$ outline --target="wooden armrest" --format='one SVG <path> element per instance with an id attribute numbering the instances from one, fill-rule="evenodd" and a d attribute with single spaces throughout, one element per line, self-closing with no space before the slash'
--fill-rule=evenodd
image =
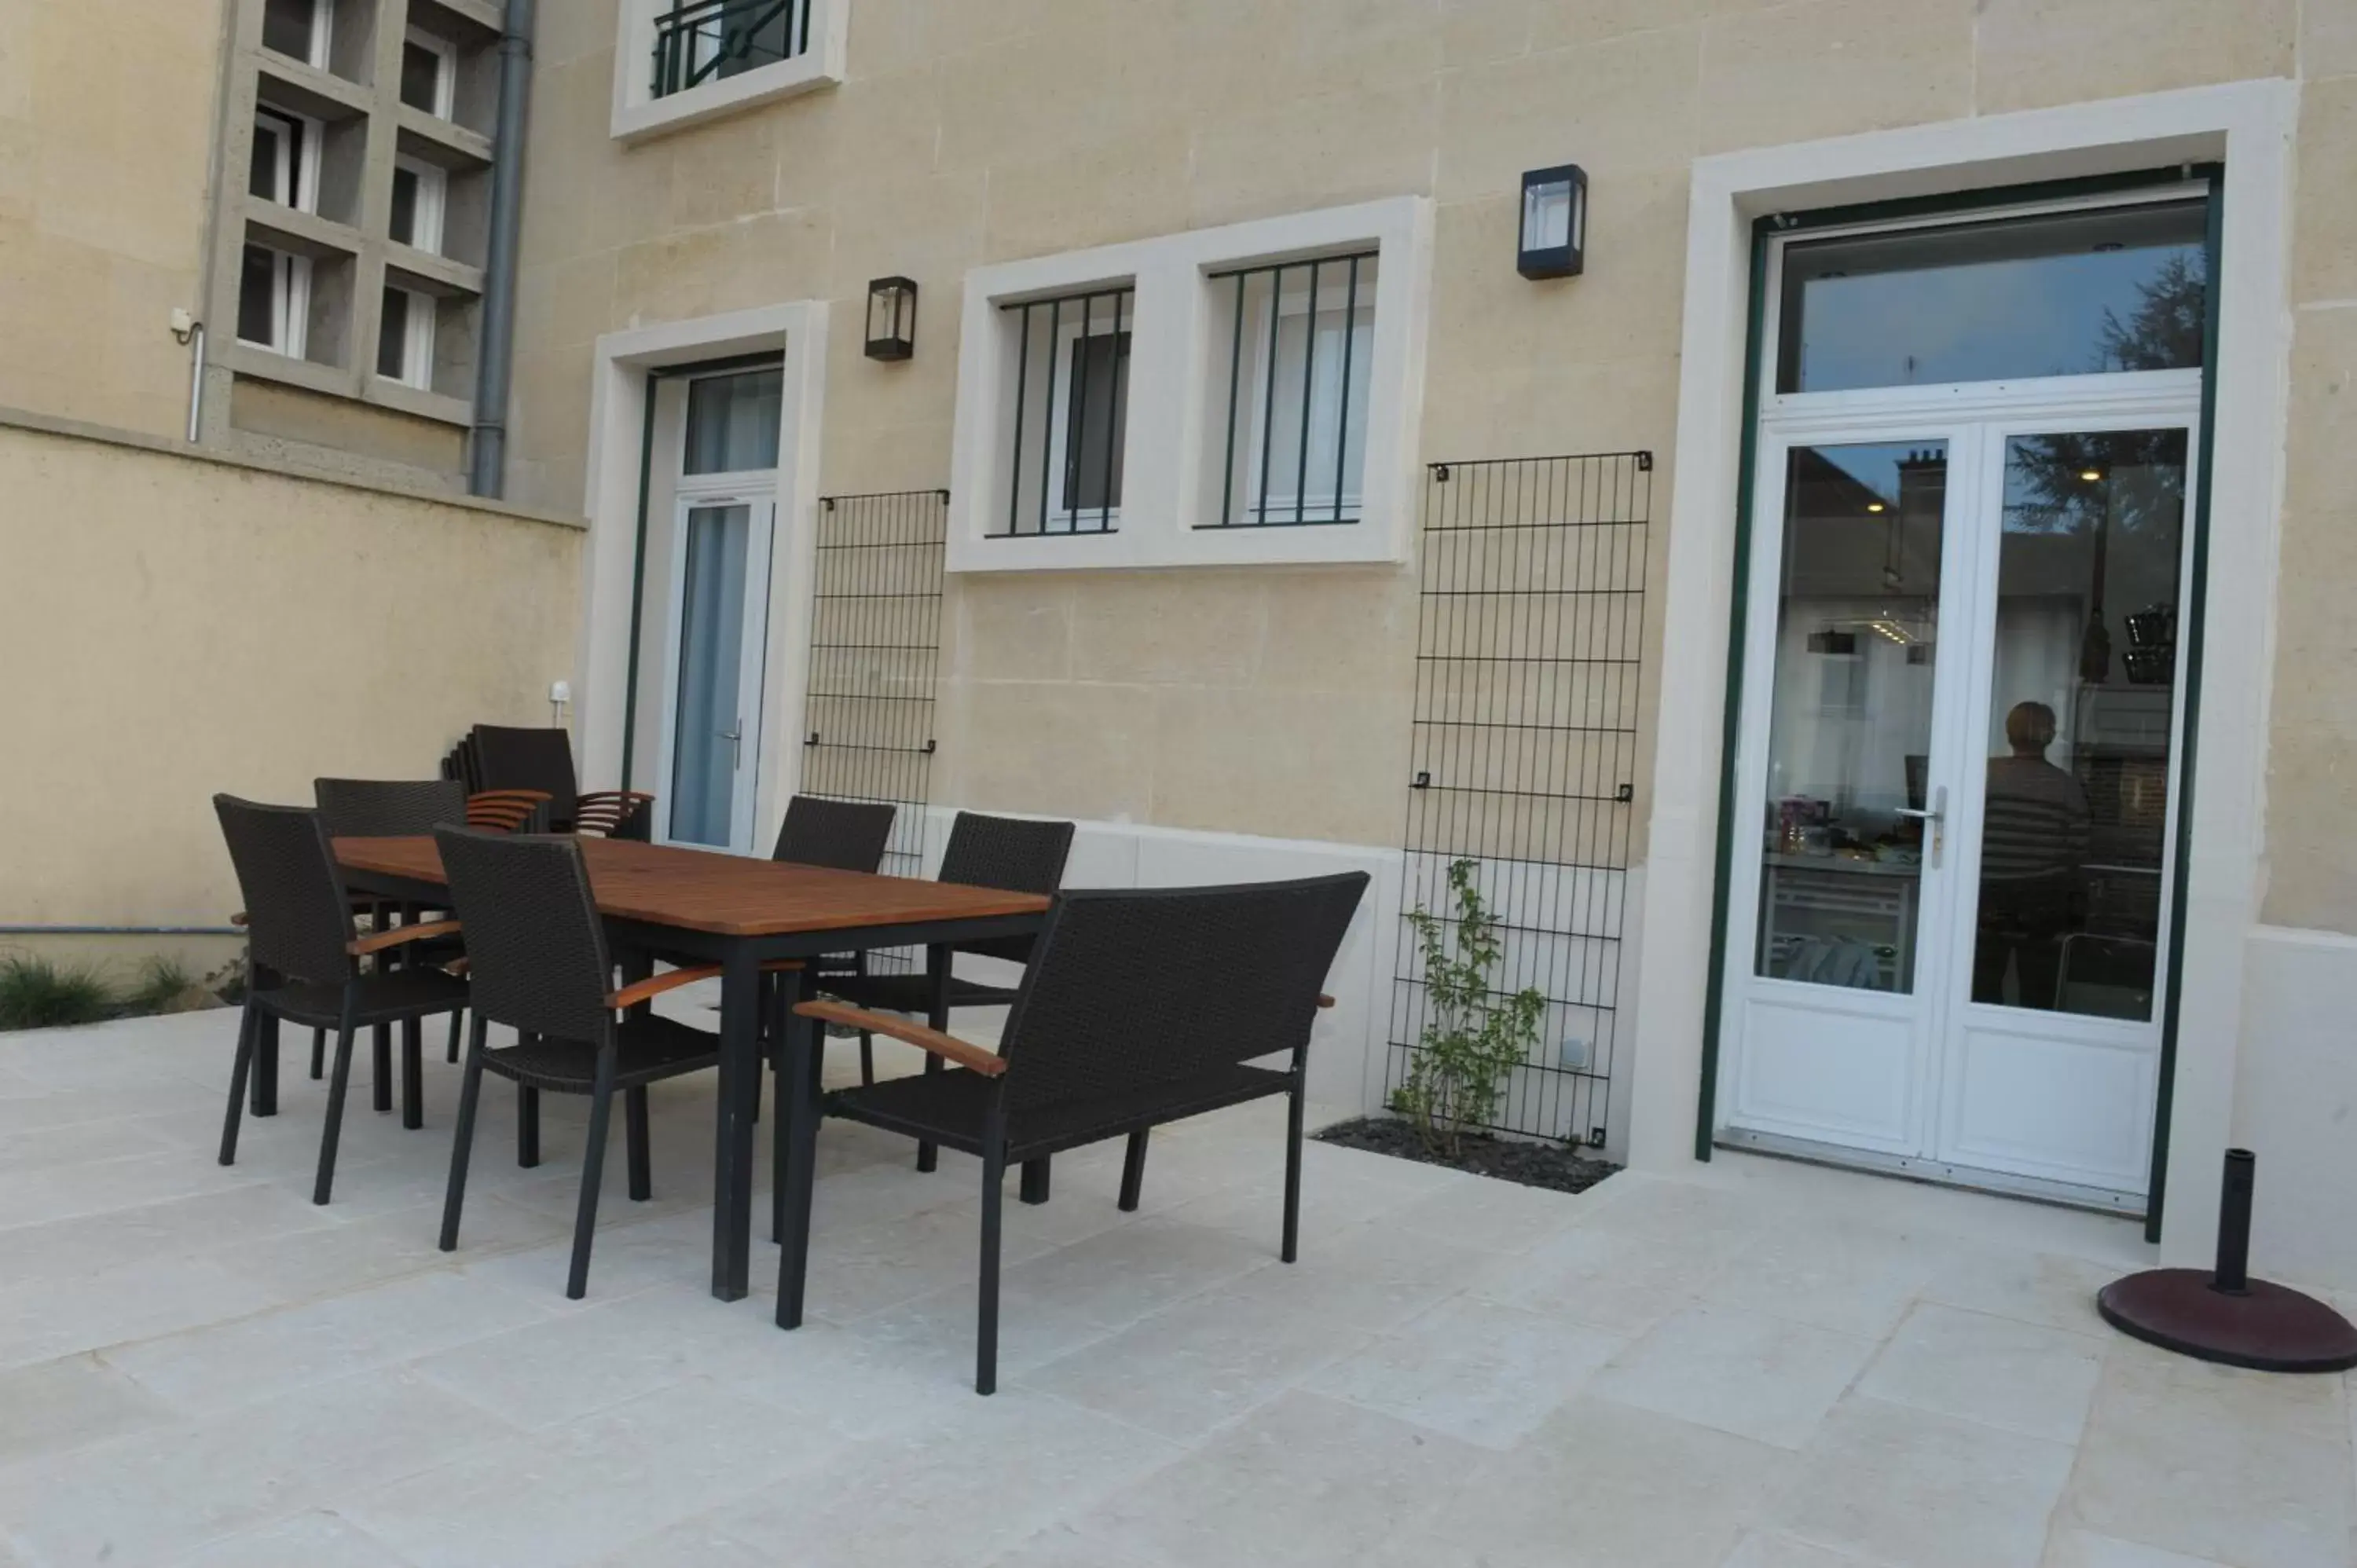
<path id="1" fill-rule="evenodd" d="M 914 1046 L 985 1076 L 997 1076 L 1006 1071 L 1006 1059 L 979 1047 L 900 1016 L 864 1011 L 840 1003 L 822 1000 L 802 1003 L 795 1009 L 798 1014 L 820 1021 L 871 1031 Z"/>
<path id="2" fill-rule="evenodd" d="M 633 789 L 608 789 L 580 792 L 576 797 L 576 803 L 595 801 L 602 803 L 609 800 L 626 802 L 633 804 L 651 801 L 657 798 L 652 793 Z"/>
<path id="3" fill-rule="evenodd" d="M 626 1009 L 662 993 L 685 985 L 720 975 L 723 972 L 720 965 L 706 965 L 674 970 L 634 983 L 609 994 L 606 999 L 606 1005 L 616 1010 Z"/>
<path id="4" fill-rule="evenodd" d="M 346 945 L 347 952 L 354 956 L 361 956 L 421 940 L 458 933 L 462 928 L 459 921 L 452 919 L 398 927 L 349 941 Z"/>
<path id="5" fill-rule="evenodd" d="M 244 911 L 239 911 L 230 916 L 230 925 L 242 928 L 249 925 L 249 914 Z"/>
<path id="6" fill-rule="evenodd" d="M 1320 1009 L 1332 1009 L 1336 1004 L 1336 999 L 1330 994 L 1321 993 L 1318 996 L 1316 1004 Z"/>

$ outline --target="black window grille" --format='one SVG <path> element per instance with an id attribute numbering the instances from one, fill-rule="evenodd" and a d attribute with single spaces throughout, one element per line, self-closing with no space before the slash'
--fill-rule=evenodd
<path id="1" fill-rule="evenodd" d="M 1208 526 L 1240 527 L 1351 523 L 1361 518 L 1378 253 L 1367 252 L 1213 274 L 1215 298 L 1227 314 L 1227 402 L 1219 521 Z"/>
<path id="2" fill-rule="evenodd" d="M 803 792 L 840 800 L 891 802 L 899 807 L 881 869 L 887 875 L 920 877 L 924 870 L 924 832 L 931 762 L 948 492 L 927 490 L 824 498 L 818 515 L 814 551 L 813 613 L 805 713 Z M 870 969 L 879 972 L 913 967 L 911 953 L 870 954 Z"/>
<path id="3" fill-rule="evenodd" d="M 1609 1125 L 1636 776 L 1652 455 L 1642 452 L 1448 465 L 1430 468 L 1423 533 L 1418 655 L 1400 929 L 1387 1066 L 1389 1086 L 1402 1082 L 1429 1017 L 1421 951 L 1405 915 L 1420 907 L 1449 923 L 1448 869 L 1458 859 L 1478 861 L 1477 886 L 1498 925 L 1502 954 L 1491 985 L 1500 998 L 1534 987 L 1547 1000 L 1538 1043 L 1493 1110 L 1493 1130 L 1600 1146 Z"/>
<path id="4" fill-rule="evenodd" d="M 1016 336 L 1005 521 L 994 537 L 1113 532 L 1118 526 L 1129 388 L 1133 289 L 1123 285 L 1002 306 Z"/>
<path id="5" fill-rule="evenodd" d="M 812 0 L 678 0 L 655 18 L 652 95 L 657 99 L 801 56 L 808 50 Z"/>

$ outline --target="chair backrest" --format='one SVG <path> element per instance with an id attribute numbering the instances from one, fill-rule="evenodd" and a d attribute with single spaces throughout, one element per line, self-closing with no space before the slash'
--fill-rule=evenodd
<path id="1" fill-rule="evenodd" d="M 1003 818 L 962 811 L 954 819 L 939 873 L 940 881 L 1027 893 L 1051 894 L 1060 888 L 1074 834 L 1072 822 Z M 957 944 L 958 950 L 1019 962 L 1028 961 L 1035 947 L 1035 937 L 992 938 Z"/>
<path id="2" fill-rule="evenodd" d="M 873 874 L 879 868 L 898 810 L 890 803 L 846 801 L 796 795 L 791 799 L 772 855 L 772 860 Z"/>
<path id="3" fill-rule="evenodd" d="M 1011 1112 L 1069 1102 L 1120 1099 L 1151 1105 L 1157 1087 L 1177 1087 L 1214 1070 L 1304 1046 L 1313 1026 L 1319 993 L 1370 878 L 1357 872 L 1297 881 L 1181 889 L 1085 891 L 1058 895 L 1009 1019 L 1005 1043 L 1006 1102 Z"/>
<path id="4" fill-rule="evenodd" d="M 479 777 L 471 781 L 471 792 L 513 789 L 541 789 L 550 796 L 548 813 L 552 825 L 570 827 L 576 812 L 578 786 L 568 731 L 561 728 L 514 727 L 478 725 L 471 732 Z"/>
<path id="5" fill-rule="evenodd" d="M 245 906 L 251 961 L 291 981 L 339 985 L 353 973 L 346 945 L 354 936 L 349 897 L 319 812 L 311 809 L 255 803 L 217 793 L 214 802 Z"/>
<path id="6" fill-rule="evenodd" d="M 427 834 L 437 825 L 462 823 L 468 820 L 467 794 L 463 784 L 455 780 L 389 781 L 319 778 L 315 782 L 315 799 L 329 836 L 411 836 Z"/>
<path id="7" fill-rule="evenodd" d="M 444 827 L 435 832 L 454 908 L 465 932 L 471 1004 L 481 1017 L 532 1033 L 601 1045 L 608 1039 L 613 1015 L 604 1003 L 612 984 L 612 967 L 578 841 L 568 835 L 525 835 Z"/>

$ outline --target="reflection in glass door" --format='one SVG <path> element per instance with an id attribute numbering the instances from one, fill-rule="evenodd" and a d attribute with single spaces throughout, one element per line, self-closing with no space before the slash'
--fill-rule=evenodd
<path id="1" fill-rule="evenodd" d="M 691 498 L 682 503 L 677 538 L 664 839 L 671 842 L 749 851 L 759 748 L 772 504 L 768 496 Z"/>

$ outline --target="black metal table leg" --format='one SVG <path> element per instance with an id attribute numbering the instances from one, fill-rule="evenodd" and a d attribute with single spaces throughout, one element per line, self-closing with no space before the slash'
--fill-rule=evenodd
<path id="1" fill-rule="evenodd" d="M 784 1027 L 784 1046 L 779 1076 L 780 1101 L 774 1135 L 782 1153 L 778 1174 L 780 1197 L 777 1219 L 781 1246 L 777 1322 L 781 1328 L 798 1328 L 803 1318 L 816 1136 L 821 1118 L 817 1079 L 818 1042 L 823 1036 L 819 1025 L 789 1010 Z M 803 978 L 796 975 L 787 988 L 794 1000 L 801 1000 Z"/>
<path id="2" fill-rule="evenodd" d="M 748 1099 L 759 1090 L 760 960 L 748 944 L 733 943 L 724 960 L 715 1184 L 714 1294 L 726 1302 L 741 1299 L 748 1293 L 753 1127 Z"/>
<path id="3" fill-rule="evenodd" d="M 930 985 L 928 1026 L 938 1031 L 947 1031 L 950 1016 L 950 993 L 952 966 L 952 950 L 948 945 L 936 943 L 927 947 L 927 973 Z M 919 1142 L 916 1168 L 922 1173 L 938 1169 L 938 1147 L 930 1142 Z M 944 1069 L 941 1058 L 927 1053 L 923 1069 L 929 1075 Z"/>

